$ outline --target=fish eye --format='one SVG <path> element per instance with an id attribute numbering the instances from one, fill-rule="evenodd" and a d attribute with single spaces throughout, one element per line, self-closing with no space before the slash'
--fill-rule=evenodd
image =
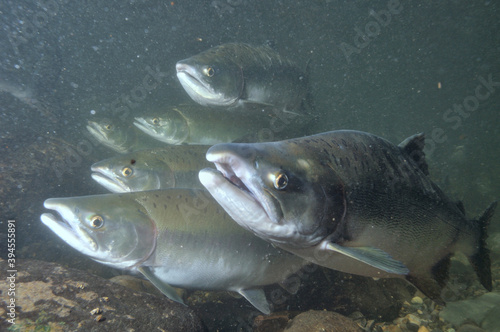
<path id="1" fill-rule="evenodd" d="M 133 171 L 130 167 L 124 167 L 121 172 L 124 177 L 128 177 L 128 176 L 132 175 Z"/>
<path id="2" fill-rule="evenodd" d="M 95 216 L 91 217 L 90 222 L 91 227 L 97 229 L 101 228 L 104 224 L 104 221 L 102 217 L 98 215 L 93 215 Z"/>
<path id="3" fill-rule="evenodd" d="M 274 181 L 274 185 L 275 189 L 280 190 L 282 190 L 286 188 L 288 184 L 288 178 L 286 174 L 280 172 L 280 173 L 276 175 Z"/>
<path id="4" fill-rule="evenodd" d="M 110 124 L 106 124 L 105 127 L 106 130 L 111 130 L 112 129 L 112 125 Z"/>
<path id="5" fill-rule="evenodd" d="M 210 77 L 214 76 L 215 72 L 215 71 L 212 67 L 208 67 L 203 69 L 203 73 L 207 76 Z"/>
<path id="6" fill-rule="evenodd" d="M 159 118 L 156 118 L 156 117 L 152 119 L 152 123 L 155 125 L 159 125 L 160 123 L 160 122 Z"/>

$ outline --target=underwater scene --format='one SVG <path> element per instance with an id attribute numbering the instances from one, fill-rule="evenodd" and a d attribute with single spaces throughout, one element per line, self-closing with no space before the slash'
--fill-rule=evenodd
<path id="1" fill-rule="evenodd" d="M 219 0 L 207 1 L 145 1 L 1 0 L 0 14 L 0 331 L 258 331 L 461 332 L 500 331 L 500 168 L 500 4 L 494 1 L 346 1 L 324 0 L 296 1 Z"/>

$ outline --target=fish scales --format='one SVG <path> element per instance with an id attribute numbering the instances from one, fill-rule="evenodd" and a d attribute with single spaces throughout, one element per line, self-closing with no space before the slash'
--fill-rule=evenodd
<path id="1" fill-rule="evenodd" d="M 441 303 L 441 288 L 447 277 L 450 256 L 459 250 L 468 257 L 484 287 L 491 290 L 491 276 L 489 254 L 486 244 L 486 229 L 497 203 L 492 204 L 478 220 L 467 220 L 461 204 L 452 201 L 430 180 L 423 150 L 425 137 L 421 134 L 412 136 L 397 146 L 384 139 L 368 133 L 344 130 L 325 133 L 307 137 L 271 143 L 237 144 L 218 144 L 208 150 L 207 159 L 215 163 L 217 170 L 204 169 L 200 173 L 200 180 L 236 222 L 267 241 L 318 264 L 341 271 L 375 277 L 395 277 L 406 278 L 430 297 Z"/>
<path id="2" fill-rule="evenodd" d="M 238 292 L 265 314 L 271 312 L 261 286 L 282 281 L 305 265 L 306 261 L 266 242 L 236 224 L 205 190 L 179 189 L 167 189 L 129 193 L 47 199 L 43 205 L 53 213 L 43 213 L 40 220 L 63 240 L 82 253 L 101 263 L 118 268 L 141 272 L 159 289 L 172 300 L 183 302 L 171 286 L 194 289 L 227 290 Z"/>
<path id="3" fill-rule="evenodd" d="M 91 167 L 92 172 L 92 178 L 97 182 L 112 192 L 130 192 L 172 188 L 203 188 L 197 177 L 198 171 L 202 168 L 206 167 L 210 164 L 205 160 L 204 155 L 209 146 L 199 145 L 167 146 L 161 148 L 136 151 L 106 159 L 93 164 Z"/>
<path id="4" fill-rule="evenodd" d="M 308 107 L 310 111 L 313 107 L 307 77 L 293 62 L 283 57 L 267 46 L 253 46 L 237 43 L 230 43 L 217 46 L 186 59 L 179 61 L 176 65 L 177 75 L 181 84 L 192 99 L 201 105 L 220 106 L 228 108 L 244 108 L 247 104 L 257 103 L 275 107 L 281 110 L 301 112 Z"/>
<path id="5" fill-rule="evenodd" d="M 305 115 L 297 114 L 290 115 L 268 105 L 253 104 L 246 106 L 246 112 L 231 112 L 219 107 L 208 110 L 204 106 L 183 104 L 163 110 L 159 110 L 152 112 L 145 116 L 135 118 L 134 125 L 147 134 L 156 139 L 169 144 L 214 144 L 224 142 L 231 142 L 236 140 L 255 141 L 259 139 L 258 133 L 265 128 L 274 128 L 282 123 L 286 123 L 287 131 L 282 134 L 299 130 L 312 118 Z M 278 136 L 281 133 L 274 133 Z"/>
<path id="6" fill-rule="evenodd" d="M 228 43 L 205 51 L 204 54 L 207 58 L 226 58 L 234 61 L 241 65 L 243 68 L 257 64 L 261 65 L 265 69 L 269 69 L 275 66 L 286 66 L 295 67 L 294 63 L 289 60 L 284 58 L 267 46 L 259 46 L 255 47 L 245 44 Z"/>

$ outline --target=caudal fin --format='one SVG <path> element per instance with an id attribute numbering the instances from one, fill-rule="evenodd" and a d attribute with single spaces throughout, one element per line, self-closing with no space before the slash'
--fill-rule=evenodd
<path id="1" fill-rule="evenodd" d="M 497 206 L 498 202 L 493 202 L 486 210 L 481 217 L 477 221 L 480 232 L 479 247 L 478 251 L 473 255 L 468 258 L 475 271 L 481 283 L 488 291 L 492 291 L 492 282 L 491 269 L 490 252 L 486 245 L 487 234 L 487 230 L 490 220 L 494 213 Z"/>

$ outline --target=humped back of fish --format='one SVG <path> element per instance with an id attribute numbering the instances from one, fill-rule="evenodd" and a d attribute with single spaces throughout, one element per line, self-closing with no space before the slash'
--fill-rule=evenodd
<path id="1" fill-rule="evenodd" d="M 494 203 L 478 221 L 467 220 L 461 203 L 452 202 L 428 176 L 428 169 L 423 151 L 424 135 L 414 135 L 397 146 L 372 134 L 348 130 L 330 132 L 307 137 L 272 143 L 238 144 L 219 144 L 208 150 L 207 160 L 214 162 L 219 172 L 207 170 L 200 171 L 200 179 L 205 186 L 236 221 L 259 236 L 285 249 L 320 265 L 350 273 L 376 277 L 404 277 L 433 299 L 441 301 L 440 293 L 447 277 L 450 256 L 458 250 L 468 256 L 482 283 L 487 289 L 491 289 L 491 278 L 489 254 L 486 248 L 486 227 L 495 207 Z M 258 217 L 248 218 L 243 205 L 262 212 Z"/>

